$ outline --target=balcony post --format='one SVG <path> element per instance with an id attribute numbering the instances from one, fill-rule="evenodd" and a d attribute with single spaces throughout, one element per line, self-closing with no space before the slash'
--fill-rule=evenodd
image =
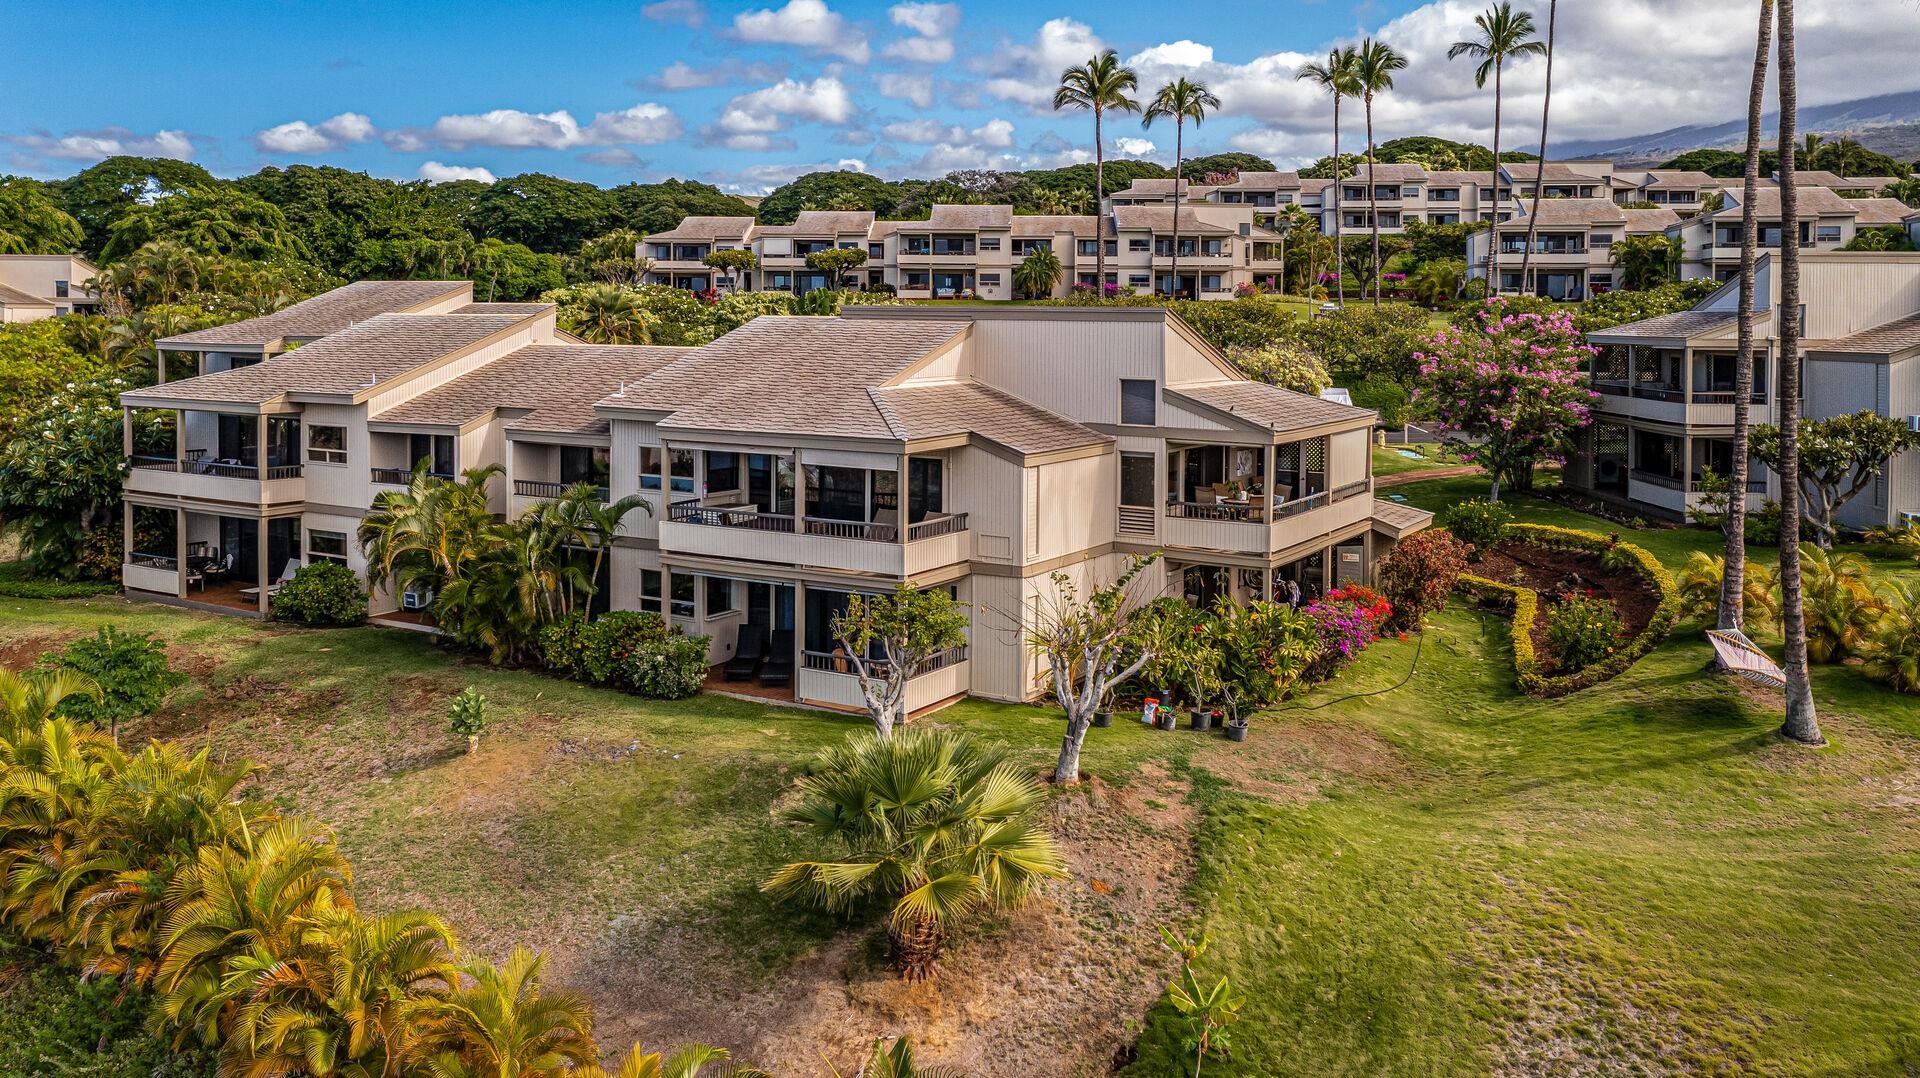
<path id="1" fill-rule="evenodd" d="M 1274 444 L 1270 443 L 1263 448 L 1264 467 L 1263 480 L 1266 504 L 1264 513 L 1266 524 L 1271 525 L 1276 518 L 1277 502 L 1276 480 L 1277 472 L 1277 450 Z"/>
<path id="2" fill-rule="evenodd" d="M 185 567 L 187 544 L 186 511 L 182 508 L 176 508 L 176 541 L 175 545 L 176 565 L 176 597 L 185 600 L 187 593 Z"/>
<path id="3" fill-rule="evenodd" d="M 1681 352 L 1682 396 L 1683 406 L 1691 407 L 1692 401 L 1695 356 L 1690 346 L 1684 346 Z M 1689 468 L 1692 460 L 1689 456 Z"/>
<path id="4" fill-rule="evenodd" d="M 134 545 L 134 508 L 133 503 L 123 500 L 123 565 L 130 563 Z"/>
<path id="5" fill-rule="evenodd" d="M 123 456 L 131 458 L 134 446 L 132 408 L 123 405 L 122 411 L 123 415 Z"/>
<path id="6" fill-rule="evenodd" d="M 263 615 L 267 613 L 269 604 L 268 555 L 269 543 L 268 539 L 269 523 L 264 515 L 257 520 L 256 541 L 256 582 L 258 586 L 257 601 L 258 611 Z"/>
<path id="7" fill-rule="evenodd" d="M 896 515 L 898 520 L 897 531 L 897 542 L 904 547 L 908 541 L 909 522 L 908 479 L 908 456 L 903 447 L 897 470 L 897 496 Z"/>
<path id="8" fill-rule="evenodd" d="M 175 409 L 175 454 L 176 470 L 184 470 L 187 437 L 185 429 L 185 409 Z"/>
<path id="9" fill-rule="evenodd" d="M 256 479 L 263 481 L 266 479 L 267 421 L 267 416 L 264 410 L 256 418 L 256 440 L 254 465 L 256 470 Z"/>
<path id="10" fill-rule="evenodd" d="M 792 450 L 794 503 L 793 507 L 794 529 L 796 534 L 806 534 L 805 519 L 806 493 L 806 477 L 802 461 L 800 448 L 796 447 Z"/>

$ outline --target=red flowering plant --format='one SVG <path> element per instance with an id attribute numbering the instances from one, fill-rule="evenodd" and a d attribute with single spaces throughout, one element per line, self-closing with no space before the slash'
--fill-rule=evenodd
<path id="1" fill-rule="evenodd" d="M 1504 301 L 1495 296 L 1468 327 L 1449 326 L 1428 339 L 1415 355 L 1422 381 L 1412 397 L 1416 407 L 1463 443 L 1463 457 L 1484 465 L 1492 480 L 1489 500 L 1497 502 L 1501 485 L 1528 473 L 1538 461 L 1565 453 L 1572 434 L 1590 423 L 1595 392 L 1590 388 L 1588 366 L 1597 349 L 1585 343 L 1568 313 L 1510 313 Z"/>
<path id="2" fill-rule="evenodd" d="M 1392 604 L 1380 594 L 1360 585 L 1351 585 L 1331 591 L 1308 604 L 1303 611 L 1314 625 L 1320 640 L 1320 649 L 1307 675 L 1313 680 L 1325 680 L 1349 663 L 1378 638 L 1393 616 Z"/>

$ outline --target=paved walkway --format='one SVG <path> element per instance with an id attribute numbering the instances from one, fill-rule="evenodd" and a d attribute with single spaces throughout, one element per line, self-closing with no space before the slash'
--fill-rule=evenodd
<path id="1" fill-rule="evenodd" d="M 1390 488 L 1420 481 L 1483 474 L 1481 466 L 1469 464 L 1405 472 L 1375 477 L 1375 489 Z"/>

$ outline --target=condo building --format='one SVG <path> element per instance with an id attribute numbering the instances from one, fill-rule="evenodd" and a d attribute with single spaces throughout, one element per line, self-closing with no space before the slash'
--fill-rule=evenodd
<path id="1" fill-rule="evenodd" d="M 1796 185 L 1796 234 L 1802 250 L 1835 250 L 1849 243 L 1861 228 L 1900 224 L 1909 209 L 1897 200 L 1873 197 L 1849 198 L 1821 186 Z M 1684 280 L 1704 277 L 1724 281 L 1736 278 L 1739 272 L 1744 192 L 1740 185 L 1720 188 L 1721 208 L 1698 214 L 1668 227 L 1665 232 L 1680 243 L 1679 277 Z M 1760 248 L 1778 247 L 1783 229 L 1783 210 L 1778 185 L 1757 188 L 1753 206 Z"/>
<path id="2" fill-rule="evenodd" d="M 0 324 L 30 322 L 75 313 L 91 313 L 96 309 L 99 296 L 87 285 L 99 271 L 83 258 L 70 255 L 0 254 Z"/>
<path id="3" fill-rule="evenodd" d="M 1725 478 L 1732 469 L 1738 282 L 1729 282 L 1690 310 L 1597 331 L 1587 336 L 1601 350 L 1592 363 L 1592 387 L 1598 394 L 1594 422 L 1583 434 L 1583 447 L 1566 464 L 1566 483 L 1654 518 L 1678 519 L 1699 505 L 1709 473 Z M 1801 253 L 1803 415 L 1815 419 L 1867 410 L 1920 427 L 1920 253 L 1852 252 L 1812 249 Z M 1756 266 L 1755 372 L 1750 403 L 1753 424 L 1777 420 L 1779 285 L 1771 252 L 1762 252 Z M 1871 487 L 1842 510 L 1841 522 L 1857 528 L 1901 526 L 1920 514 L 1920 453 L 1898 454 Z M 1752 507 L 1780 496 L 1778 478 L 1754 458 L 1745 495 Z"/>
<path id="4" fill-rule="evenodd" d="M 850 595 L 884 593 L 899 585 L 946 589 L 970 611 L 969 640 L 912 683 L 908 704 L 917 710 L 966 694 L 1021 701 L 1039 696 L 1043 672 L 1023 641 L 1062 573 L 1083 586 L 1118 576 L 1131 555 L 1164 552 L 1140 587 L 1197 603 L 1269 596 L 1292 580 L 1307 594 L 1369 578 L 1375 559 L 1397 539 L 1428 524 L 1428 513 L 1374 497 L 1369 445 L 1376 414 L 1252 382 L 1164 308 L 847 307 L 839 317 L 762 317 L 702 348 L 589 346 L 563 338 L 549 305 L 472 303 L 465 282 L 411 282 L 399 293 L 370 282 L 308 301 L 303 320 L 315 327 L 336 302 L 361 314 L 292 352 L 241 354 L 240 344 L 275 339 L 289 327 L 246 323 L 159 342 L 202 373 L 121 395 L 122 407 L 169 414 L 176 440 L 168 453 L 129 457 L 124 578 L 128 595 L 262 613 L 274 585 L 307 561 L 334 560 L 366 573 L 355 532 L 381 492 L 400 490 L 416 466 L 442 476 L 498 464 L 487 491 L 493 511 L 509 515 L 586 482 L 607 499 L 638 496 L 605 565 L 602 594 L 612 609 L 654 610 L 685 631 L 712 636 L 711 662 L 726 663 L 744 640 L 764 640 L 798 702 L 857 709 L 858 685 L 828 627 Z M 416 618 L 432 597 L 375 590 L 373 609 L 385 618 Z M 372 295 L 386 295 L 392 310 L 367 314 Z"/>
<path id="5" fill-rule="evenodd" d="M 1672 209 L 1629 209 L 1605 197 L 1547 198 L 1540 202 L 1537 222 L 1530 201 L 1517 205 L 1514 215 L 1467 237 L 1467 263 L 1469 279 L 1486 279 L 1492 266 L 1491 251 L 1497 237 L 1500 289 L 1503 293 L 1536 295 L 1562 301 L 1581 300 L 1615 289 L 1617 271 L 1612 262 L 1612 245 L 1621 238 L 1662 233 L 1680 220 Z"/>

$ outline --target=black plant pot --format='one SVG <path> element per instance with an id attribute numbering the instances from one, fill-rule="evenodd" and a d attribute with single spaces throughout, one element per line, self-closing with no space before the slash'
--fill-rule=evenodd
<path id="1" fill-rule="evenodd" d="M 1212 725 L 1212 714 L 1210 710 L 1202 708 L 1194 708 L 1189 711 L 1189 728 L 1196 731 L 1208 731 Z"/>
<path id="2" fill-rule="evenodd" d="M 1231 742 L 1245 742 L 1248 736 L 1249 728 L 1248 722 L 1244 720 L 1230 720 L 1224 724 L 1225 737 Z"/>
<path id="3" fill-rule="evenodd" d="M 1110 728 L 1113 723 L 1113 712 L 1109 710 L 1098 710 L 1093 714 L 1091 725 L 1097 728 Z"/>
<path id="4" fill-rule="evenodd" d="M 1172 731 L 1177 728 L 1177 713 L 1171 708 L 1164 707 L 1156 714 L 1156 725 L 1159 730 Z"/>

